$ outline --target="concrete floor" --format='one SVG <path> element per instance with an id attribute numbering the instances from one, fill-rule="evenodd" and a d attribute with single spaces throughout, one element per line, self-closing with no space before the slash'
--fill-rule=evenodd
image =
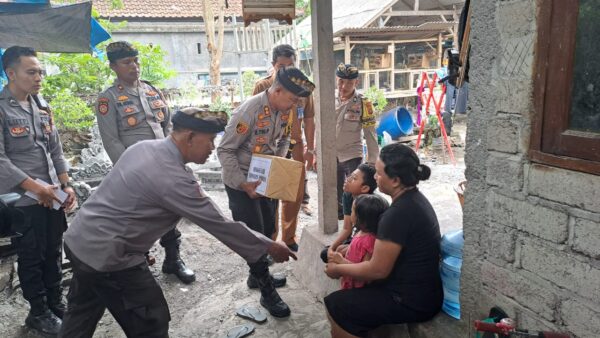
<path id="1" fill-rule="evenodd" d="M 185 261 L 197 274 L 197 281 L 190 285 L 182 285 L 173 277 L 160 273 L 164 252 L 157 243 L 151 253 L 157 257 L 157 263 L 152 269 L 165 294 L 171 311 L 170 336 L 175 337 L 224 337 L 228 328 L 249 322 L 236 316 L 235 312 L 238 307 L 249 304 L 259 307 L 259 292 L 246 287 L 247 266 L 242 259 L 197 226 L 185 221 L 178 226 L 183 234 L 182 254 Z M 280 289 L 281 296 L 290 306 L 293 315 L 286 319 L 276 319 L 269 315 L 266 324 L 255 324 L 255 337 L 329 337 L 329 327 L 322 302 L 301 285 L 291 272 L 294 262 L 273 265 L 272 271 L 285 273 L 288 277 L 288 285 Z M 463 179 L 464 163 L 461 148 L 455 148 L 458 165 L 443 164 L 440 156 L 433 154 L 423 157 L 424 162 L 432 167 L 432 178 L 420 184 L 420 189 L 429 198 L 437 213 L 442 233 L 462 228 L 462 212 L 453 187 Z M 0 294 L 0 337 L 43 337 L 23 326 L 28 310 L 28 306 L 22 297 L 20 288 L 11 292 L 6 290 Z M 317 181 L 315 173 L 309 173 L 309 191 L 312 197 L 311 206 L 314 212 L 312 216 L 300 214 L 298 234 L 302 233 L 303 226 L 317 223 Z M 94 337 L 125 337 L 110 314 L 106 313 L 96 330 Z M 210 191 L 209 193 L 226 215 L 230 215 L 227 204 L 227 197 L 224 191 Z M 458 126 L 458 132 L 464 141 L 464 128 Z"/>

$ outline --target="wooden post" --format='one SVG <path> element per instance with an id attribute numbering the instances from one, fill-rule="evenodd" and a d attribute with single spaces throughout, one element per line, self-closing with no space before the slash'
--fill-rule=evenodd
<path id="1" fill-rule="evenodd" d="M 439 69 L 442 65 L 443 56 L 442 39 L 442 32 L 438 33 L 437 50 L 437 66 Z"/>
<path id="2" fill-rule="evenodd" d="M 351 53 L 350 42 L 350 38 L 349 36 L 345 36 L 344 39 L 345 43 L 344 58 L 344 63 L 347 64 L 351 63 Z"/>
<path id="3" fill-rule="evenodd" d="M 335 69 L 333 53 L 332 2 L 328 1 L 311 0 L 312 42 L 314 65 L 314 76 L 316 87 L 314 93 L 317 131 L 316 135 L 319 196 L 318 201 L 319 205 L 318 214 L 319 227 L 325 234 L 335 233 L 338 229 L 337 208 L 337 188 L 336 151 L 335 147 L 336 137 L 335 133 L 336 127 L 335 104 Z"/>

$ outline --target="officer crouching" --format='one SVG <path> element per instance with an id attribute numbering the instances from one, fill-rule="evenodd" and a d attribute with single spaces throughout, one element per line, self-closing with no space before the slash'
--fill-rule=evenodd
<path id="1" fill-rule="evenodd" d="M 173 118 L 174 130 L 166 139 L 141 141 L 127 148 L 97 190 L 86 202 L 79 211 L 65 234 L 65 250 L 73 265 L 73 276 L 68 297 L 68 310 L 64 317 L 60 337 L 92 337 L 98 322 L 107 308 L 122 328 L 128 337 L 167 337 L 170 318 L 168 306 L 161 289 L 149 269 L 144 255 L 160 237 L 174 228 L 178 221 L 183 217 L 200 226 L 250 263 L 258 262 L 269 253 L 278 263 L 296 256 L 283 244 L 276 243 L 263 235 L 248 228 L 245 224 L 227 219 L 212 200 L 201 188 L 192 172 L 186 170 L 186 163 L 204 163 L 215 148 L 214 143 L 216 133 L 223 131 L 227 120 L 226 114 L 204 111 L 197 108 L 187 108 L 175 113 Z"/>

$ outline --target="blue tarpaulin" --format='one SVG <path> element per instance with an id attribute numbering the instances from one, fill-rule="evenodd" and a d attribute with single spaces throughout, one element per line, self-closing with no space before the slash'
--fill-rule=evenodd
<path id="1" fill-rule="evenodd" d="M 91 16 L 91 2 L 52 7 L 47 0 L 13 0 L 9 2 L 0 2 L 0 57 L 3 49 L 15 45 L 31 47 L 40 52 L 81 52 L 88 53 L 94 50 L 96 45 L 111 38 L 110 34 Z M 0 68 L 0 90 L 5 76 Z"/>

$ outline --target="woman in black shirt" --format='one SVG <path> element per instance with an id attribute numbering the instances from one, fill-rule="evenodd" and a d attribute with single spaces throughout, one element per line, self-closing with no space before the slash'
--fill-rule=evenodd
<path id="1" fill-rule="evenodd" d="M 392 203 L 389 209 L 381 216 L 374 251 L 371 260 L 356 264 L 343 264 L 327 263 L 325 273 L 332 278 L 346 276 L 361 280 L 373 281 L 365 288 L 336 291 L 324 298 L 332 328 L 332 337 L 364 337 L 371 330 L 383 325 L 427 321 L 440 311 L 443 299 L 442 285 L 439 272 L 440 244 L 440 233 L 437 217 L 430 203 L 417 187 L 419 181 L 428 179 L 431 172 L 429 167 L 420 163 L 419 158 L 411 148 L 395 142 L 383 148 L 376 163 L 376 179 L 380 191 L 392 197 Z"/>

